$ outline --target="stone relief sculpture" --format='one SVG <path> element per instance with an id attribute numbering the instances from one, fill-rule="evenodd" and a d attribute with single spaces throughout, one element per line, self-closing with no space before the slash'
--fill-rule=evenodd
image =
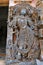
<path id="1" fill-rule="evenodd" d="M 9 64 L 11 59 L 12 63 L 14 62 L 18 63 L 23 62 L 27 61 L 25 62 L 30 62 L 36 59 L 39 59 L 40 57 L 40 45 L 38 37 L 38 26 L 39 18 L 38 13 L 36 9 L 32 7 L 28 4 L 22 3 L 24 4 L 18 4 L 14 6 L 12 11 L 12 15 L 10 15 L 8 22 L 8 27 L 7 40 L 6 51 L 6 55 L 7 63 L 9 60 Z M 16 63 L 16 65 L 17 65 L 17 64 Z M 20 65 L 20 64 L 19 63 L 19 65 Z M 22 63 L 22 65 L 23 65 L 23 64 Z M 28 63 L 28 65 L 29 65 L 29 64 Z"/>

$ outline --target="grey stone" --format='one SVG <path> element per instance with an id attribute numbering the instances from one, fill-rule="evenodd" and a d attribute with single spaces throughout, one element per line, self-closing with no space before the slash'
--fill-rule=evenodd
<path id="1" fill-rule="evenodd" d="M 43 65 L 43 61 L 41 61 L 37 59 L 36 60 L 37 65 Z"/>
<path id="2" fill-rule="evenodd" d="M 22 62 L 20 63 L 18 64 L 20 65 L 37 65 L 36 62 Z"/>
<path id="3" fill-rule="evenodd" d="M 16 63 L 19 61 L 20 61 L 19 65 L 36 65 L 36 62 L 32 62 L 32 60 L 37 59 L 35 58 L 40 58 L 40 46 L 38 38 L 33 34 L 36 34 L 37 26 L 34 26 L 37 24 L 38 14 L 35 13 L 37 13 L 36 9 L 35 9 L 29 5 L 27 4 L 19 4 L 15 5 L 13 8 L 12 6 L 13 10 L 12 15 L 13 19 L 12 17 L 13 20 L 10 21 L 9 19 L 9 22 L 8 25 L 9 23 L 8 27 L 7 36 L 7 40 L 6 53 L 6 60 L 7 58 L 9 65 L 11 63 L 15 63 L 15 61 L 17 62 Z M 16 13 L 14 14 L 13 15 L 14 11 L 14 8 Z M 25 8 L 28 7 L 28 10 Z M 24 61 L 28 61 L 28 62 L 24 62 Z M 16 61 L 16 58 L 18 60 Z M 17 12 L 16 10 L 17 8 Z M 34 22 L 33 20 L 34 18 Z M 28 25 L 27 23 L 28 21 Z M 35 27 L 35 31 L 34 29 Z M 31 62 L 29 62 L 30 60 Z M 11 11 L 10 10 L 10 12 L 11 12 Z M 30 14 L 30 12 L 31 12 L 31 13 Z M 11 15 L 10 14 L 10 16 L 11 16 Z M 25 15 L 25 16 L 24 17 L 24 15 Z M 29 17 L 29 15 L 30 15 L 30 16 Z M 9 18 L 10 20 L 10 17 Z M 10 26 L 10 27 L 9 28 L 9 26 Z M 37 32 L 38 32 L 38 31 L 37 30 Z M 8 59 L 9 59 L 9 60 L 8 61 Z M 12 60 L 11 61 L 11 59 L 12 59 Z"/>
<path id="4" fill-rule="evenodd" d="M 26 9 L 21 9 L 21 14 L 24 15 L 26 14 Z"/>

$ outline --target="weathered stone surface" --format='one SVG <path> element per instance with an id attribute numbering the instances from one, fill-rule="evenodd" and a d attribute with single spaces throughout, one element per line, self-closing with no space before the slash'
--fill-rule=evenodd
<path id="1" fill-rule="evenodd" d="M 33 60 L 35 61 L 28 62 L 24 61 L 26 62 L 20 62 L 14 63 L 14 61 L 10 61 L 9 60 L 8 65 L 37 65 L 36 61 L 37 63 L 37 60 Z"/>
<path id="2" fill-rule="evenodd" d="M 43 38 L 43 29 L 39 29 L 39 37 L 42 38 Z"/>
<path id="3" fill-rule="evenodd" d="M 22 9 L 21 11 L 21 15 L 25 15 L 27 13 L 26 9 Z"/>
<path id="4" fill-rule="evenodd" d="M 37 22 L 39 18 L 38 17 L 39 17 L 38 14 L 37 10 L 35 8 L 31 7 L 29 4 L 26 4 L 24 3 L 24 4 L 18 4 L 18 5 L 16 5 L 13 7 L 13 9 L 12 9 L 12 15 L 10 15 L 10 17 L 8 19 L 10 19 L 10 20 L 8 20 L 10 22 L 8 23 L 8 35 L 7 35 L 6 58 L 8 60 L 8 63 L 10 60 L 13 60 L 11 62 L 15 62 L 16 61 L 16 64 L 17 62 L 21 62 L 21 63 L 19 63 L 19 65 L 23 65 L 24 64 L 26 65 L 27 64 L 27 65 L 31 65 L 31 62 L 30 63 L 27 63 L 27 61 L 29 62 L 29 61 L 35 60 L 37 58 L 38 59 L 40 58 L 40 44 L 39 44 L 39 41 L 38 38 L 37 38 L 36 33 L 38 33 L 38 31 L 37 31 L 38 28 L 37 28 L 37 24 L 39 23 Z M 26 63 L 24 63 L 26 61 Z M 11 33 L 9 34 L 9 33 Z M 37 34 L 38 35 L 38 34 Z M 8 50 L 8 51 L 7 51 Z M 17 61 L 16 60 L 17 60 Z M 34 62 L 33 63 L 34 63 Z M 33 65 L 34 65 L 34 64 Z"/>
<path id="5" fill-rule="evenodd" d="M 20 65 L 37 65 L 36 62 L 22 62 L 20 63 L 18 64 Z"/>

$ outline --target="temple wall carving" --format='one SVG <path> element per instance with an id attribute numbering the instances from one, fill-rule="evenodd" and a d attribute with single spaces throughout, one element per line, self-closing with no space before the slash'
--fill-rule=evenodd
<path id="1" fill-rule="evenodd" d="M 7 63 L 11 63 L 9 62 L 14 63 L 15 63 L 15 62 L 20 64 L 22 61 L 24 64 L 25 60 L 27 62 L 31 62 L 35 60 L 36 59 L 40 59 L 41 57 L 42 51 L 41 50 L 42 48 L 41 43 L 43 43 L 43 41 L 40 39 L 43 39 L 43 24 L 41 15 L 38 13 L 40 13 L 39 10 L 33 7 L 26 3 L 22 2 L 23 3 L 17 4 L 15 5 L 10 7 L 9 10 L 8 23 L 7 30 L 8 28 L 7 35 L 7 39 L 6 52 L 6 57 Z"/>

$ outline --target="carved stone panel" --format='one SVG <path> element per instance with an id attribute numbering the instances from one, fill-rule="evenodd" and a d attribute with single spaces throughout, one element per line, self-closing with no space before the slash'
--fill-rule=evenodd
<path id="1" fill-rule="evenodd" d="M 38 14 L 38 13 L 36 9 L 32 7 L 28 4 L 22 3 L 24 4 L 18 4 L 11 8 L 13 8 L 12 11 L 12 15 L 8 18 L 10 19 L 8 25 L 8 32 L 7 37 L 8 35 L 7 39 L 7 43 L 6 50 L 7 48 L 6 55 L 7 61 L 11 61 L 10 60 L 13 62 L 17 62 L 15 63 L 20 62 L 26 62 L 24 61 L 29 62 L 35 60 L 35 59 L 39 59 L 40 57 L 40 46 L 38 38 L 38 26 L 37 28 L 38 20 L 39 18 L 37 17 L 39 17 Z M 29 65 L 29 64 L 28 63 L 28 65 Z"/>

